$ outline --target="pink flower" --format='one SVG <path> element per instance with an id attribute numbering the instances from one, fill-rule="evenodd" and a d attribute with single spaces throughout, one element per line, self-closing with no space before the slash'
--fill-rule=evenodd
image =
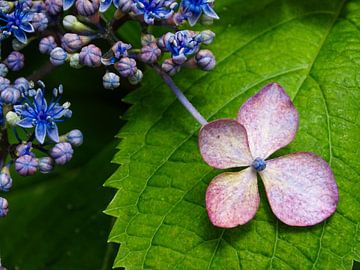
<path id="1" fill-rule="evenodd" d="M 273 83 L 265 86 L 254 96 L 248 99 L 241 107 L 236 120 L 228 119 L 221 119 L 206 124 L 201 130 L 199 136 L 199 146 L 202 157 L 210 166 L 220 169 L 225 169 L 239 167 L 249 167 L 239 172 L 225 172 L 215 177 L 210 184 L 206 193 L 206 206 L 210 220 L 217 227 L 230 228 L 247 223 L 255 216 L 260 200 L 257 183 L 257 172 L 261 176 L 272 211 L 283 222 L 292 226 L 310 226 L 321 222 L 333 214 L 338 202 L 338 189 L 331 168 L 322 158 L 312 153 L 306 152 L 295 153 L 273 159 L 266 160 L 271 154 L 287 145 L 294 139 L 298 126 L 298 113 L 290 98 L 280 85 Z"/>

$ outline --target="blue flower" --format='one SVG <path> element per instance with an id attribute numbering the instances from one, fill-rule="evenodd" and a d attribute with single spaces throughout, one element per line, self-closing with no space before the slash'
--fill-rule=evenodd
<path id="1" fill-rule="evenodd" d="M 12 33 L 18 41 L 25 44 L 27 43 L 27 38 L 26 33 L 30 33 L 34 32 L 34 28 L 31 23 L 33 12 L 24 6 L 24 2 L 19 0 L 15 6 L 14 12 L 8 14 L 0 11 L 0 22 L 1 24 L 0 29 L 2 33 L 6 36 Z"/>
<path id="2" fill-rule="evenodd" d="M 38 141 L 42 144 L 44 143 L 46 135 L 54 142 L 59 142 L 59 136 L 58 129 L 56 123 L 63 121 L 62 117 L 71 117 L 71 112 L 69 109 L 70 104 L 68 102 L 62 105 L 58 103 L 61 97 L 62 96 L 57 97 L 57 91 L 54 91 L 55 93 L 49 105 L 44 97 L 43 91 L 42 89 L 38 89 L 32 103 L 27 96 L 23 96 L 27 102 L 21 105 L 14 106 L 15 112 L 20 116 L 21 120 L 16 124 L 19 126 L 25 128 L 30 128 L 35 127 L 35 136 Z M 59 90 L 62 88 L 60 85 Z"/>
<path id="3" fill-rule="evenodd" d="M 173 61 L 177 64 L 183 64 L 187 60 L 187 56 L 191 55 L 195 53 L 199 50 L 200 44 L 197 37 L 198 35 L 194 32 L 186 30 L 182 30 L 184 31 L 179 31 L 174 34 L 168 33 L 165 37 L 165 45 L 172 55 Z"/>
<path id="4" fill-rule="evenodd" d="M 100 0 L 100 6 L 99 10 L 100 12 L 104 12 L 109 8 L 112 3 L 113 3 L 116 8 L 120 7 L 119 6 L 119 4 L 120 0 Z"/>
<path id="5" fill-rule="evenodd" d="M 155 19 L 160 20 L 168 19 L 174 12 L 174 10 L 177 6 L 177 3 L 172 0 L 134 0 L 134 4 L 133 5 L 135 14 L 140 15 L 144 15 L 144 21 L 148 24 L 153 24 L 155 20 Z"/>
<path id="6" fill-rule="evenodd" d="M 214 0 L 182 0 L 181 5 L 182 8 L 186 18 L 187 18 L 190 25 L 194 26 L 199 19 L 203 12 L 206 16 L 207 16 L 214 19 L 219 19 L 219 17 L 213 9 L 212 6 L 214 2 Z"/>

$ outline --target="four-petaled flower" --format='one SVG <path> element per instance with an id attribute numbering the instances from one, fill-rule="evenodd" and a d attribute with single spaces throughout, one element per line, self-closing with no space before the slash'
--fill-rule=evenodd
<path id="1" fill-rule="evenodd" d="M 214 0 L 182 0 L 181 5 L 182 8 L 185 15 L 185 18 L 187 18 L 190 25 L 193 26 L 196 24 L 203 12 L 206 16 L 207 16 L 214 19 L 219 19 L 219 17 L 216 13 L 212 7 Z"/>
<path id="2" fill-rule="evenodd" d="M 154 24 L 155 19 L 160 20 L 168 19 L 174 12 L 174 9 L 179 5 L 173 0 L 134 0 L 133 7 L 133 12 L 137 15 L 143 15 L 144 17 L 144 21 L 148 24 Z"/>
<path id="3" fill-rule="evenodd" d="M 18 41 L 25 44 L 27 43 L 27 39 L 26 32 L 30 33 L 34 32 L 34 28 L 31 23 L 33 12 L 29 8 L 25 7 L 25 1 L 18 1 L 14 9 L 14 11 L 8 14 L 6 13 L 0 12 L 0 25 L 1 23 L 0 29 L 2 33 L 6 35 L 13 34 Z"/>
<path id="4" fill-rule="evenodd" d="M 38 89 L 34 98 L 33 103 L 31 103 L 27 96 L 23 97 L 28 101 L 22 105 L 15 105 L 14 108 L 15 112 L 20 116 L 21 120 L 16 124 L 19 126 L 25 128 L 30 128 L 35 127 L 35 136 L 38 141 L 42 144 L 44 143 L 46 135 L 54 142 L 59 142 L 59 136 L 58 129 L 56 123 L 64 121 L 60 118 L 71 116 L 71 112 L 69 109 L 70 104 L 67 102 L 62 105 L 58 104 L 60 97 L 54 96 L 52 100 L 49 105 L 44 97 L 43 91 L 42 89 Z"/>
<path id="5" fill-rule="evenodd" d="M 334 213 L 338 202 L 338 190 L 334 176 L 328 164 L 321 158 L 313 153 L 305 152 L 295 153 L 265 161 L 271 154 L 289 144 L 295 136 L 298 126 L 298 113 L 290 98 L 278 84 L 269 84 L 262 89 L 241 106 L 236 120 L 222 119 L 207 124 L 201 129 L 199 137 L 199 145 L 202 157 L 210 166 L 220 169 L 248 166 L 250 167 L 239 172 L 226 172 L 215 177 L 210 184 L 206 193 L 206 206 L 210 220 L 215 226 L 228 228 L 247 223 L 255 216 L 260 201 L 257 183 L 257 171 L 261 176 L 272 211 L 284 223 L 293 226 L 309 226 L 319 223 Z"/>

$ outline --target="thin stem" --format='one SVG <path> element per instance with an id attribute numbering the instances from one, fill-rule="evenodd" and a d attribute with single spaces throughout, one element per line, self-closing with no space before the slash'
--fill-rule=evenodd
<path id="1" fill-rule="evenodd" d="M 176 85 L 170 76 L 163 71 L 161 69 L 159 66 L 152 66 L 155 70 L 161 77 L 168 86 L 172 91 L 181 103 L 188 111 L 197 121 L 199 123 L 203 126 L 207 124 L 208 123 L 207 121 L 198 111 L 191 103 L 182 92 Z"/>

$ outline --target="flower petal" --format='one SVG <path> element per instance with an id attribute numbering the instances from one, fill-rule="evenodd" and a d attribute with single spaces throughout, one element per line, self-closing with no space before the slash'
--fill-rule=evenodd
<path id="1" fill-rule="evenodd" d="M 248 168 L 240 172 L 223 173 L 213 179 L 208 188 L 206 194 L 206 206 L 210 220 L 211 220 L 212 224 L 218 227 L 229 228 L 244 224 L 251 220 L 255 215 L 259 205 L 260 199 L 258 191 L 256 173 L 252 168 Z"/>
<path id="2" fill-rule="evenodd" d="M 67 10 L 74 4 L 75 0 L 63 0 L 63 9 L 66 10 Z"/>
<path id="3" fill-rule="evenodd" d="M 47 133 L 49 138 L 53 141 L 57 143 L 58 141 L 59 143 L 59 134 L 58 129 L 56 124 L 52 124 L 54 125 L 51 127 L 48 126 L 47 129 Z"/>
<path id="4" fill-rule="evenodd" d="M 243 126 L 238 123 L 237 121 L 229 119 L 220 119 L 204 125 L 200 131 L 199 138 L 199 146 L 201 154 L 205 162 L 207 162 L 210 166 L 221 169 L 245 166 L 249 166 L 253 159 L 250 152 L 248 144 L 246 132 Z"/>
<path id="5" fill-rule="evenodd" d="M 215 19 L 219 19 L 219 17 L 214 10 L 209 4 L 206 4 L 202 6 L 202 9 L 205 15 L 211 18 Z"/>
<path id="6" fill-rule="evenodd" d="M 39 143 L 42 144 L 44 143 L 46 134 L 46 124 L 42 122 L 38 122 L 35 129 L 35 136 Z"/>
<path id="7" fill-rule="evenodd" d="M 279 149 L 284 147 L 290 143 L 295 136 L 298 126 L 298 113 L 291 100 L 282 87 L 275 83 L 267 85 L 263 88 L 254 96 L 250 98 L 242 105 L 238 114 L 238 120 L 245 128 L 247 132 L 250 150 L 253 156 L 265 159 Z"/>
<path id="8" fill-rule="evenodd" d="M 17 122 L 16 125 L 17 125 L 24 128 L 32 128 L 33 126 L 33 118 L 27 117 Z"/>
<path id="9" fill-rule="evenodd" d="M 27 42 L 27 37 L 24 31 L 20 29 L 18 29 L 13 32 L 16 39 L 20 42 L 24 44 L 28 43 Z"/>
<path id="10" fill-rule="evenodd" d="M 112 2 L 112 0 L 101 0 L 100 2 L 100 6 L 99 11 L 101 12 L 105 12 L 110 6 Z"/>
<path id="11" fill-rule="evenodd" d="M 320 223 L 335 212 L 338 201 L 338 190 L 334 176 L 328 164 L 320 157 L 312 153 L 303 152 L 301 153 L 295 153 L 268 161 L 266 169 L 260 173 L 264 183 L 268 199 L 273 212 L 282 222 L 292 226 L 310 226 Z"/>

